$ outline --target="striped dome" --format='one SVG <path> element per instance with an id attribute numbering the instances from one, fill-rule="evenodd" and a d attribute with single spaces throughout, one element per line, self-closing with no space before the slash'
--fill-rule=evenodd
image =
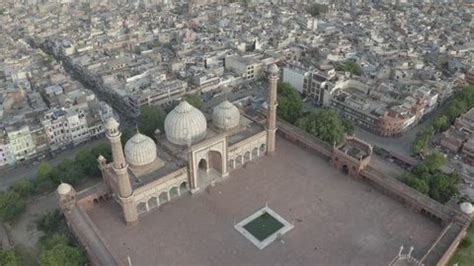
<path id="1" fill-rule="evenodd" d="M 135 166 L 142 166 L 147 165 L 155 161 L 157 157 L 157 150 L 156 145 L 151 138 L 140 133 L 136 133 L 133 137 L 129 139 L 125 145 L 124 151 L 126 160 L 130 165 Z"/>
<path id="2" fill-rule="evenodd" d="M 164 127 L 167 139 L 172 143 L 178 145 L 187 145 L 188 142 L 195 143 L 201 140 L 206 136 L 207 126 L 207 122 L 205 117 L 202 112 L 185 101 L 182 101 L 179 105 L 174 108 L 167 116 L 164 123 Z"/>
<path id="3" fill-rule="evenodd" d="M 213 125 L 219 129 L 224 130 L 228 130 L 234 128 L 238 126 L 240 122 L 240 113 L 238 108 L 227 100 L 217 105 L 213 110 Z"/>

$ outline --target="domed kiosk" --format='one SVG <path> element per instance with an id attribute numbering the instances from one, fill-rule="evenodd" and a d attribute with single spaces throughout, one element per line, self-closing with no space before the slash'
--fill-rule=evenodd
<path id="1" fill-rule="evenodd" d="M 217 128 L 221 130 L 228 130 L 234 128 L 238 126 L 240 122 L 240 113 L 238 108 L 227 100 L 217 105 L 213 110 L 213 115 L 212 117 L 213 121 L 213 125 Z"/>
<path id="2" fill-rule="evenodd" d="M 202 112 L 185 101 L 182 101 L 179 105 L 174 108 L 167 116 L 164 123 L 164 127 L 167 139 L 172 143 L 178 145 L 186 145 L 190 142 L 195 143 L 201 140 L 206 136 L 207 126 L 207 122 L 205 117 Z"/>
<path id="3" fill-rule="evenodd" d="M 474 215 L 474 209 L 473 205 L 469 202 L 464 202 L 460 204 L 460 208 L 462 212 L 466 214 L 471 216 Z"/>
<path id="4" fill-rule="evenodd" d="M 157 156 L 157 150 L 156 145 L 153 140 L 149 137 L 142 134 L 138 132 L 138 133 L 134 135 L 131 139 L 129 139 L 125 145 L 124 151 L 126 160 L 130 165 L 135 166 L 142 166 L 147 165 L 152 163 L 156 160 Z"/>

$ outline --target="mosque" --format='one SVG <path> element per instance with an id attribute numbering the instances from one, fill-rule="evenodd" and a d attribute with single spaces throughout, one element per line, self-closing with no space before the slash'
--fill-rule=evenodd
<path id="1" fill-rule="evenodd" d="M 268 70 L 267 119 L 265 126 L 250 119 L 241 113 L 238 107 L 226 100 L 214 107 L 211 118 L 206 117 L 202 112 L 185 101 L 181 101 L 167 116 L 164 123 L 164 137 L 158 129 L 156 133 L 156 142 L 151 138 L 138 132 L 122 148 L 119 124 L 113 117 L 105 123 L 106 134 L 112 149 L 113 162 L 109 162 L 101 155 L 98 160 L 105 186 L 104 197 L 110 195 L 122 207 L 124 222 L 128 225 L 137 223 L 140 216 L 187 192 L 194 193 L 204 190 L 208 186 L 225 179 L 231 171 L 260 156 L 273 154 L 275 147 L 277 95 L 277 85 L 279 70 L 276 65 L 271 65 Z M 68 184 L 63 184 L 58 190 L 61 204 L 66 208 L 69 200 L 75 198 Z"/>
<path id="2" fill-rule="evenodd" d="M 68 226 L 85 249 L 92 265 L 155 265 L 157 261 L 167 265 L 241 265 L 246 261 L 254 265 L 290 264 L 296 260 L 302 265 L 314 265 L 316 259 L 323 265 L 336 261 L 349 261 L 363 265 L 446 265 L 465 235 L 474 211 L 471 203 L 461 206 L 462 212 L 434 201 L 379 171 L 371 163 L 372 145 L 354 137 L 346 136 L 344 144 L 329 146 L 300 129 L 283 121 L 278 121 L 279 137 L 279 152 L 275 153 L 277 122 L 277 84 L 280 72 L 276 65 L 271 65 L 267 72 L 268 85 L 265 118 L 250 116 L 239 108 L 241 104 L 225 100 L 205 114 L 185 101 L 180 102 L 166 117 L 163 132 L 156 130 L 153 139 L 138 132 L 122 146 L 120 125 L 114 118 L 105 122 L 106 136 L 112 148 L 112 162 L 107 161 L 102 155 L 97 160 L 104 181 L 78 192 L 69 184 L 60 184 L 56 192 L 60 208 L 65 215 Z M 281 232 L 296 228 L 282 241 L 265 251 L 260 253 L 243 239 L 246 234 L 237 228 L 263 210 L 284 227 L 260 243 L 281 239 Z M 195 194 L 204 191 L 210 192 L 182 198 L 164 207 L 169 201 L 187 194 Z M 232 171 L 232 179 L 223 186 L 212 187 L 228 178 Z M 267 206 L 268 199 L 281 216 Z M 403 252 L 405 244 L 410 245 L 408 252 Z M 318 240 L 318 249 L 312 248 Z"/>

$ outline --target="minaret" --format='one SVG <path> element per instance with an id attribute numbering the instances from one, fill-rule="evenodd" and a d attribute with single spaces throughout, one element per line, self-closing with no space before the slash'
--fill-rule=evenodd
<path id="1" fill-rule="evenodd" d="M 268 73 L 268 81 L 267 104 L 267 147 L 267 155 L 272 155 L 275 150 L 275 136 L 277 128 L 276 121 L 277 115 L 276 110 L 277 112 L 277 84 L 279 77 L 279 70 L 275 63 L 270 66 Z"/>
<path id="2" fill-rule="evenodd" d="M 109 118 L 105 124 L 106 130 L 106 135 L 110 142 L 111 146 L 113 159 L 113 163 L 112 167 L 115 173 L 117 186 L 118 186 L 118 197 L 121 203 L 124 216 L 125 220 L 127 224 L 132 224 L 138 222 L 138 214 L 136 206 L 134 201 L 133 192 L 128 172 L 128 165 L 125 159 L 121 142 L 121 133 L 119 129 L 119 123 L 113 118 Z"/>

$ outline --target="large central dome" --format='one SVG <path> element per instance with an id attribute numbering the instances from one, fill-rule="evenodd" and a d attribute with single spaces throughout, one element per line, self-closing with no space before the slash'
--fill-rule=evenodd
<path id="1" fill-rule="evenodd" d="M 142 166 L 147 165 L 155 161 L 157 157 L 157 150 L 155 142 L 151 138 L 137 132 L 133 137 L 129 139 L 125 145 L 124 151 L 126 160 L 130 165 L 135 166 Z"/>
<path id="2" fill-rule="evenodd" d="M 167 139 L 174 144 L 179 145 L 186 145 L 190 142 L 193 143 L 197 142 L 201 140 L 205 137 L 207 129 L 207 122 L 205 117 L 202 112 L 185 101 L 182 101 L 179 105 L 174 108 L 167 116 L 164 123 L 164 127 Z"/>

